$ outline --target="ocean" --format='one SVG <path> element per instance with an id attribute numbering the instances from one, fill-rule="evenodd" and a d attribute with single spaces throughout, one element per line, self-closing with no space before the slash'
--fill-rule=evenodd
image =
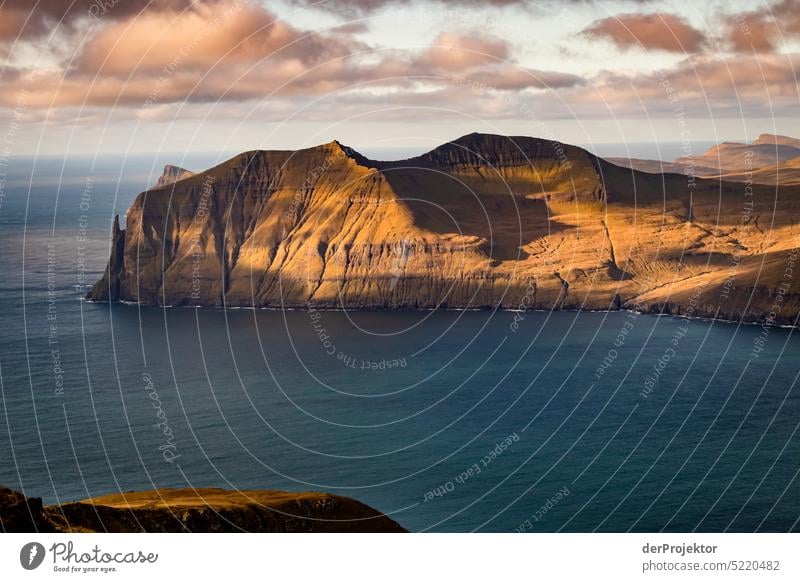
<path id="1" fill-rule="evenodd" d="M 0 483 L 54 504 L 113 492 L 168 487 L 214 487 L 329 491 L 353 497 L 386 513 L 411 531 L 643 531 L 797 531 L 800 514 L 800 397 L 796 386 L 800 369 L 800 343 L 792 329 L 613 312 L 394 311 L 388 312 L 174 309 L 88 303 L 81 298 L 105 267 L 114 212 L 122 215 L 136 194 L 156 179 L 164 162 L 200 169 L 228 156 L 197 154 L 183 160 L 162 156 L 14 159 L 6 166 L 0 197 Z"/>

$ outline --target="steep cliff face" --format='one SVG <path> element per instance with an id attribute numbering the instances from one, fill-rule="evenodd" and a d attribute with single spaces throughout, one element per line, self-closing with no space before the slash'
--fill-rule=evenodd
<path id="1" fill-rule="evenodd" d="M 159 305 L 304 306 L 363 308 L 431 307 L 612 308 L 627 306 L 674 311 L 692 310 L 761 320 L 768 314 L 798 238 L 799 189 L 766 187 L 697 180 L 674 174 L 649 174 L 615 166 L 576 147 L 541 139 L 470 134 L 416 158 L 393 162 L 372 161 L 336 142 L 298 151 L 249 151 L 209 170 L 140 194 L 129 210 L 124 232 L 115 227 L 108 270 L 88 296 L 95 300 L 122 300 Z M 786 290 L 782 319 L 797 314 L 796 285 Z"/>
<path id="2" fill-rule="evenodd" d="M 123 275 L 124 265 L 125 235 L 125 231 L 120 230 L 119 217 L 115 215 L 112 227 L 111 240 L 111 251 L 109 261 L 106 269 L 100 281 L 98 281 L 86 296 L 90 299 L 117 301 L 121 299 L 120 288 L 120 283 Z"/>

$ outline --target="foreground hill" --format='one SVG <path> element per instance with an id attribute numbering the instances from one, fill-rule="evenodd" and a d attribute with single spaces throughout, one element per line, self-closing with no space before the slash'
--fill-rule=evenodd
<path id="1" fill-rule="evenodd" d="M 792 281 L 780 291 L 800 235 L 800 190 L 687 178 L 678 174 L 654 174 L 623 168 L 596 157 L 581 148 L 534 138 L 470 134 L 415 158 L 398 162 L 375 162 L 336 142 L 298 151 L 249 151 L 213 168 L 139 195 L 128 212 L 125 231 L 115 220 L 110 261 L 105 274 L 87 296 L 94 301 L 121 300 L 156 305 L 387 308 L 475 308 L 610 309 L 622 307 L 749 320 L 767 320 L 781 292 L 781 308 L 773 320 L 790 323 L 798 313 L 800 298 Z"/>
<path id="2" fill-rule="evenodd" d="M 108 495 L 83 501 L 44 507 L 40 499 L 28 498 L 12 490 L 0 488 L 0 530 L 7 532 L 176 532 L 404 532 L 397 523 L 368 506 L 349 498 L 320 493 L 292 493 L 265 490 L 237 491 L 218 489 L 169 489 Z"/>

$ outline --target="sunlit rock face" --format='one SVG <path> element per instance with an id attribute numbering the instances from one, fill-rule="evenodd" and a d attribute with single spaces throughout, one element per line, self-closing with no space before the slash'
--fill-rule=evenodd
<path id="1" fill-rule="evenodd" d="M 608 309 L 625 308 L 764 321 L 772 311 L 778 293 L 783 297 L 775 321 L 794 320 L 799 304 L 796 284 L 780 290 L 800 234 L 800 189 L 698 179 L 678 174 L 645 173 L 613 165 L 579 148 L 543 139 L 470 134 L 410 160 L 387 162 L 372 161 L 336 141 L 300 151 L 251 151 L 210 169 L 140 194 L 128 211 L 124 231 L 114 226 L 109 267 L 88 295 L 90 299 L 172 305 L 283 307 L 411 308 Z"/>

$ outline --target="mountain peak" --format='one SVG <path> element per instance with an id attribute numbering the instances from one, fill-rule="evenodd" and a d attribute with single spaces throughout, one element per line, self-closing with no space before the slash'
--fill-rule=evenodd
<path id="1" fill-rule="evenodd" d="M 583 149 L 547 139 L 523 136 L 512 136 L 474 132 L 462 136 L 439 146 L 422 155 L 399 162 L 382 163 L 382 166 L 412 165 L 449 168 L 459 166 L 479 166 L 487 164 L 494 167 L 507 165 L 512 166 L 529 165 L 534 162 L 549 161 L 564 162 L 568 159 L 580 158 L 587 162 L 594 157 Z"/>
<path id="2" fill-rule="evenodd" d="M 336 139 L 316 147 L 329 152 L 338 157 L 345 157 L 350 159 L 360 165 L 371 166 L 375 166 L 374 162 L 370 160 L 353 148 L 345 145 Z"/>
<path id="3" fill-rule="evenodd" d="M 168 164 L 165 165 L 162 173 L 155 185 L 155 188 L 163 187 L 174 183 L 185 178 L 191 177 L 194 173 L 178 166 Z"/>
<path id="4" fill-rule="evenodd" d="M 318 148 L 327 149 L 334 151 L 343 151 L 347 148 L 342 143 L 335 139 L 334 140 L 319 145 Z"/>

